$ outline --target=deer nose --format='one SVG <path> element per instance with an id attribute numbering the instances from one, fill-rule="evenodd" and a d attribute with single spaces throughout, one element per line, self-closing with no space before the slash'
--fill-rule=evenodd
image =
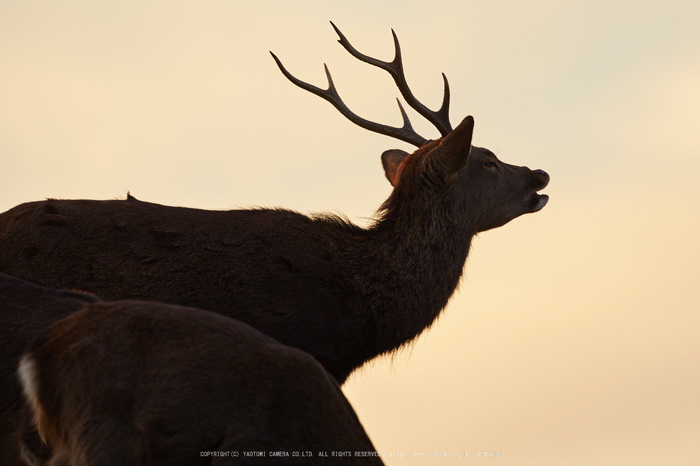
<path id="1" fill-rule="evenodd" d="M 538 190 L 543 189 L 548 185 L 550 178 L 548 174 L 548 173 L 543 170 L 539 169 L 533 170 L 533 174 L 534 173 L 540 177 L 539 183 L 540 185 L 541 186 L 536 189 Z"/>
<path id="2" fill-rule="evenodd" d="M 540 176 L 541 176 L 543 184 L 543 188 L 549 183 L 550 177 L 546 171 L 539 169 L 537 169 L 533 171 Z"/>

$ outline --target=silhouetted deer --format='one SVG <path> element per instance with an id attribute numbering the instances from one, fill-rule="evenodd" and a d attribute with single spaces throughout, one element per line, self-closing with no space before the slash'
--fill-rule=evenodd
<path id="1" fill-rule="evenodd" d="M 381 154 L 385 173 L 394 188 L 369 227 L 363 228 L 330 214 L 308 216 L 282 209 L 214 211 L 164 206 L 142 202 L 129 195 L 126 200 L 51 200 L 22 204 L 0 215 L 0 270 L 49 287 L 86 289 L 108 300 L 138 299 L 173 303 L 211 310 L 247 323 L 284 344 L 308 351 L 342 384 L 352 371 L 378 355 L 392 351 L 415 338 L 437 318 L 458 285 L 474 234 L 500 226 L 521 215 L 542 210 L 549 197 L 536 193 L 547 185 L 549 177 L 544 171 L 504 164 L 489 150 L 471 146 L 473 119 L 467 116 L 453 131 L 448 120 L 449 90 L 446 79 L 442 109 L 433 113 L 414 98 L 405 82 L 398 39 L 394 36 L 396 54 L 392 63 L 382 62 L 358 53 L 338 30 L 341 44 L 356 57 L 390 72 L 409 105 L 436 125 L 444 137 L 427 142 L 413 130 L 402 108 L 404 127 L 396 128 L 373 123 L 356 116 L 342 103 L 328 74 L 329 90 L 322 90 L 292 77 L 275 57 L 280 69 L 292 82 L 330 101 L 348 118 L 367 129 L 408 141 L 420 148 L 411 154 L 394 149 Z"/>
<path id="2" fill-rule="evenodd" d="M 7 446 L 3 466 L 22 464 L 9 454 L 17 447 L 8 443 L 20 439 L 24 458 L 35 464 L 63 465 L 189 465 L 262 464 L 259 456 L 247 457 L 243 451 L 264 451 L 268 462 L 315 464 L 321 452 L 353 451 L 376 452 L 356 415 L 336 382 L 313 357 L 298 349 L 285 346 L 244 323 L 208 311 L 167 304 L 134 301 L 102 302 L 93 296 L 44 288 L 0 273 L 0 297 L 3 303 L 0 331 L 0 342 L 12 342 L 11 350 L 30 341 L 27 330 L 42 317 L 53 320 L 80 309 L 36 335 L 20 359 L 19 375 L 33 416 L 20 419 L 22 401 L 16 375 L 17 361 L 8 368 L 3 360 L 1 402 L 5 404 L 2 418 L 15 424 L 21 435 L 5 435 Z M 350 456 L 333 459 L 340 464 L 366 464 L 369 457 Z M 49 448 L 41 449 L 34 424 Z M 287 452 L 290 456 L 269 458 L 271 451 Z M 224 456 L 206 456 L 202 452 L 222 452 Z M 381 459 L 369 456 L 370 464 L 381 464 Z M 26 317 L 31 325 L 17 326 Z"/>

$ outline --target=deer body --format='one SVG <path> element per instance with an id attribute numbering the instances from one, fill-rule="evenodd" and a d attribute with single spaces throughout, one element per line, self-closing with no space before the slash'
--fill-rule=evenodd
<path id="1" fill-rule="evenodd" d="M 54 319 L 71 314 L 42 331 L 14 361 L 13 373 L 20 359 L 19 376 L 39 433 L 50 449 L 42 450 L 29 421 L 21 422 L 19 384 L 15 374 L 8 372 L 3 380 L 14 387 L 1 401 L 14 407 L 4 413 L 4 419 L 12 420 L 22 435 L 12 435 L 13 440 L 21 439 L 24 456 L 32 464 L 69 465 L 215 465 L 260 463 L 260 457 L 246 458 L 242 451 L 311 451 L 313 455 L 305 459 L 288 458 L 295 463 L 312 464 L 320 451 L 358 450 L 374 452 L 374 448 L 338 384 L 313 357 L 298 349 L 287 347 L 245 324 L 208 311 L 160 303 L 132 301 L 104 302 L 90 295 L 52 290 L 0 274 L 0 290 L 4 305 L 3 324 L 10 320 L 7 316 L 22 313 Z M 201 451 L 239 452 L 239 456 L 203 457 Z M 347 457 L 342 464 L 356 464 L 368 458 Z M 25 330 L 15 338 L 27 346 L 28 340 Z M 4 465 L 19 464 L 16 457 L 6 456 Z M 2 326 L 2 340 L 14 337 Z"/>
<path id="2" fill-rule="evenodd" d="M 446 172 L 428 167 L 432 158 L 447 149 L 466 159 L 470 152 L 471 118 L 444 143 L 434 142 L 405 157 L 399 166 L 388 166 L 387 175 L 390 179 L 401 169 L 396 188 L 379 213 L 377 222 L 365 230 L 336 217 L 324 216 L 310 217 L 284 210 L 209 211 L 162 206 L 130 199 L 122 201 L 46 201 L 21 205 L 0 216 L 0 241 L 11 246 L 0 251 L 0 271 L 53 288 L 85 289 L 109 300 L 132 299 L 160 301 L 212 310 L 247 323 L 283 343 L 310 352 L 342 383 L 362 363 L 412 340 L 435 320 L 458 285 L 473 234 L 505 223 L 515 216 L 541 208 L 544 201 L 536 192 L 547 184 L 546 174 L 500 163 L 489 151 L 476 148 L 447 184 Z M 499 163 L 503 173 L 485 173 L 496 170 L 483 164 Z M 506 175 L 511 171 L 518 185 L 512 186 Z"/>
<path id="3" fill-rule="evenodd" d="M 109 300 L 128 299 L 154 300 L 209 309 L 243 321 L 278 340 L 312 353 L 342 383 L 351 371 L 376 355 L 392 350 L 419 334 L 446 304 L 459 279 L 471 236 L 450 230 L 451 243 L 411 245 L 411 237 L 419 233 L 407 228 L 363 230 L 338 218 L 322 217 L 312 219 L 294 212 L 273 210 L 214 212 L 160 206 L 131 199 L 124 201 L 48 201 L 34 206 L 39 227 L 35 232 L 24 229 L 23 238 L 43 241 L 41 248 L 23 270 L 15 266 L 10 272 L 47 286 L 87 289 Z M 67 223 L 60 225 L 42 222 L 46 210 L 62 212 Z M 430 299 L 428 303 L 414 300 L 413 293 L 395 293 L 406 288 Z M 54 253 L 58 248 L 71 261 L 58 261 Z M 8 257 L 6 264 L 22 264 L 21 257 Z M 427 255 L 449 259 L 438 264 Z M 77 206 L 79 215 L 70 216 L 70 208 Z M 37 263 L 51 264 L 51 267 L 35 267 Z M 112 227 L 122 221 L 123 229 Z"/>

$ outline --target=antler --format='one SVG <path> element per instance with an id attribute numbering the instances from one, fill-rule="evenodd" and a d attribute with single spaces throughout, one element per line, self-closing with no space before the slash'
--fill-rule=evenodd
<path id="1" fill-rule="evenodd" d="M 396 34 L 392 31 L 395 47 L 395 56 L 393 62 L 384 62 L 362 54 L 352 47 L 340 30 L 331 22 L 331 24 L 340 37 L 339 42 L 349 53 L 360 60 L 378 67 L 389 72 L 407 103 L 421 115 L 427 119 L 445 136 L 452 131 L 449 119 L 449 107 L 450 93 L 447 79 L 443 73 L 444 87 L 444 96 L 441 108 L 437 111 L 432 111 L 415 98 L 407 85 L 403 69 L 400 47 Z M 328 81 L 328 89 L 324 90 L 296 78 L 287 71 L 274 53 L 270 52 L 283 74 L 294 84 L 325 99 L 335 106 L 344 116 L 356 124 L 368 130 L 399 139 L 419 147 L 429 141 L 415 132 L 403 107 L 397 98 L 397 102 L 403 119 L 403 126 L 398 128 L 373 122 L 360 117 L 351 111 L 342 101 L 333 83 L 329 70 L 324 63 L 324 67 Z"/>
<path id="2" fill-rule="evenodd" d="M 399 128 L 376 123 L 365 119 L 357 115 L 346 106 L 340 97 L 333 83 L 328 67 L 324 63 L 324 67 L 328 81 L 328 89 L 324 90 L 298 79 L 289 73 L 275 54 L 270 52 L 283 74 L 294 84 L 328 101 L 333 105 L 348 119 L 359 126 L 371 131 L 399 139 L 419 147 L 425 144 L 427 140 L 415 132 L 411 125 L 408 117 L 400 102 L 397 100 L 404 123 L 403 127 Z"/>
<path id="3" fill-rule="evenodd" d="M 444 73 L 442 75 L 444 83 L 444 95 L 442 105 L 438 111 L 432 111 L 414 97 L 407 83 L 403 68 L 400 46 L 398 39 L 393 29 L 392 32 L 395 48 L 395 58 L 390 62 L 386 62 L 370 57 L 359 52 L 353 47 L 339 29 L 331 21 L 331 24 L 340 38 L 338 41 L 350 54 L 362 61 L 385 70 L 392 76 L 403 97 L 410 106 L 434 125 L 440 132 L 444 136 L 451 132 L 452 128 L 449 120 L 449 113 L 450 93 L 448 81 Z"/>

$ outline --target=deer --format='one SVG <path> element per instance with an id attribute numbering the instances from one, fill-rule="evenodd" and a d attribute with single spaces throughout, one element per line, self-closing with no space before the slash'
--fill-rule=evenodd
<path id="1" fill-rule="evenodd" d="M 3 364 L 2 384 L 13 383 L 12 391 L 3 386 L 2 403 L 14 405 L 11 418 L 17 430 L 6 447 L 16 455 L 4 457 L 3 465 L 20 465 L 18 450 L 27 464 L 58 466 L 118 465 L 123 466 L 260 464 L 261 459 L 286 464 L 315 464 L 325 454 L 339 464 L 383 464 L 357 416 L 335 380 L 310 354 L 284 345 L 244 323 L 210 311 L 155 302 L 127 301 L 106 302 L 90 294 L 46 288 L 0 273 L 0 290 L 3 303 L 2 324 L 13 323 L 15 328 L 0 327 L 2 342 L 12 338 L 24 344 L 13 364 Z M 17 326 L 27 313 L 32 322 L 40 322 L 39 316 L 58 320 L 30 336 L 35 325 Z"/>
<path id="2" fill-rule="evenodd" d="M 342 385 L 353 371 L 379 355 L 390 353 L 413 341 L 438 318 L 458 286 L 474 236 L 501 226 L 522 215 L 541 211 L 550 197 L 540 193 L 550 181 L 547 172 L 503 163 L 492 151 L 471 145 L 475 119 L 468 115 L 454 129 L 448 119 L 450 92 L 445 74 L 443 104 L 436 112 L 416 100 L 406 82 L 398 38 L 392 29 L 396 56 L 388 63 L 358 52 L 334 24 L 341 45 L 355 58 L 389 72 L 406 102 L 440 131 L 441 138 L 427 141 L 414 130 L 400 100 L 398 105 L 405 124 L 400 128 L 368 121 L 352 112 L 342 101 L 325 66 L 329 86 L 325 90 L 297 79 L 271 54 L 280 70 L 292 83 L 330 102 L 348 119 L 366 129 L 416 145 L 414 153 L 392 148 L 381 155 L 382 167 L 393 189 L 366 228 L 354 224 L 345 218 L 327 213 L 308 215 L 285 209 L 245 209 L 217 211 L 168 206 L 140 201 L 128 193 L 125 200 L 46 200 L 21 204 L 0 215 L 0 271 L 49 287 L 87 290 L 109 301 L 129 299 L 163 302 L 209 310 L 246 323 L 283 344 L 310 353 Z"/>

